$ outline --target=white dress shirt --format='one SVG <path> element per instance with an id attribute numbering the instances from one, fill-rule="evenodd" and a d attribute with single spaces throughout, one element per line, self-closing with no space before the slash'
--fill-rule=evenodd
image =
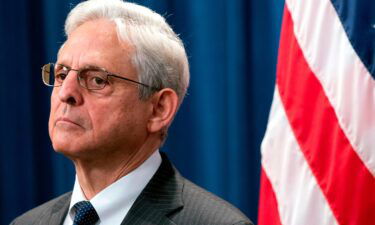
<path id="1" fill-rule="evenodd" d="M 123 177 L 94 196 L 90 201 L 99 216 L 99 221 L 95 224 L 100 225 L 119 225 L 123 220 L 136 199 L 156 172 L 160 165 L 162 160 L 159 151 L 157 150 L 141 165 L 130 173 Z M 75 182 L 70 204 L 68 213 L 63 224 L 64 225 L 72 225 L 75 214 L 75 210 L 71 208 L 78 202 L 87 200 L 84 195 L 80 186 L 79 181 L 76 176 Z"/>

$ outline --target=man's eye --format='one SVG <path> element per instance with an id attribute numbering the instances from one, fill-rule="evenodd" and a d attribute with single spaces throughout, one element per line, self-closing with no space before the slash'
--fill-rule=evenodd
<path id="1" fill-rule="evenodd" d="M 97 89 L 101 89 L 106 85 L 107 81 L 102 76 L 94 75 L 96 76 L 92 75 L 88 77 L 87 78 L 86 83 L 86 87 L 89 89 L 93 89 L 93 90 Z"/>
<path id="2" fill-rule="evenodd" d="M 106 82 L 103 78 L 99 77 L 93 77 L 92 80 L 93 84 L 98 85 L 102 85 Z"/>
<path id="3" fill-rule="evenodd" d="M 67 74 L 62 73 L 58 73 L 55 75 L 55 79 L 58 81 L 62 82 L 64 79 L 65 81 L 65 79 L 67 75 Z"/>

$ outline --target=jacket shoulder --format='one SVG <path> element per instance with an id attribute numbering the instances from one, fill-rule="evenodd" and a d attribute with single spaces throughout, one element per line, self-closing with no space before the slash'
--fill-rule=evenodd
<path id="1" fill-rule="evenodd" d="M 71 191 L 60 196 L 34 208 L 26 212 L 20 216 L 14 219 L 11 223 L 11 225 L 21 225 L 42 224 L 46 224 L 42 222 L 46 222 L 50 219 L 51 215 L 56 212 L 67 209 L 67 207 L 69 204 L 71 196 Z"/>
<path id="2" fill-rule="evenodd" d="M 184 205 L 180 212 L 175 214 L 175 216 L 172 220 L 176 222 L 176 224 L 213 224 L 218 225 L 223 224 L 227 225 L 232 224 L 247 224 L 251 225 L 252 223 L 241 211 L 226 201 L 211 193 L 198 186 L 190 181 L 182 177 L 184 180 L 183 195 L 183 199 Z"/>

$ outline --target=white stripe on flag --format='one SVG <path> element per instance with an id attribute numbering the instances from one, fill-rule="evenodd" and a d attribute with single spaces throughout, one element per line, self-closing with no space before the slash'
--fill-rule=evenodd
<path id="1" fill-rule="evenodd" d="M 333 225 L 338 224 L 321 190 L 306 161 L 294 136 L 281 101 L 277 87 L 276 86 L 266 134 L 262 143 L 262 165 L 272 185 L 278 204 L 278 208 L 282 224 L 287 225 Z"/>
<path id="2" fill-rule="evenodd" d="M 375 176 L 375 153 L 374 149 L 375 143 L 375 82 L 352 47 L 345 32 L 334 8 L 330 0 L 309 1 L 293 0 L 286 0 L 286 5 L 289 9 L 294 23 L 294 32 L 297 40 L 311 69 L 321 83 L 326 94 L 337 116 L 340 126 L 358 155 L 373 176 Z"/>

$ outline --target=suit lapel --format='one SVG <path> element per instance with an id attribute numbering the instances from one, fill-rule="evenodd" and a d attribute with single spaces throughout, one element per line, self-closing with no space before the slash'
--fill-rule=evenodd
<path id="1" fill-rule="evenodd" d="M 183 207 L 182 192 L 184 183 L 183 179 L 176 169 L 171 164 L 165 154 L 161 152 L 162 158 L 162 162 L 158 170 L 137 199 L 129 211 L 127 215 L 121 224 L 122 225 L 148 225 L 155 224 L 172 225 L 176 224 L 167 217 Z M 53 207 L 50 212 L 50 217 L 42 222 L 44 224 L 58 224 L 62 225 L 67 214 L 69 207 L 71 197 L 71 193 L 68 193 L 59 200 Z"/>
<path id="2" fill-rule="evenodd" d="M 67 214 L 69 208 L 71 196 L 71 192 L 64 196 L 55 204 L 51 210 L 51 212 L 49 220 L 47 218 L 48 224 L 63 224 L 65 217 Z M 44 220 L 43 224 L 46 224 L 45 221 Z"/>
<path id="3" fill-rule="evenodd" d="M 126 225 L 130 224 L 135 225 L 160 224 L 170 225 L 175 224 L 170 220 L 167 216 L 177 211 L 183 207 L 182 193 L 183 187 L 183 179 L 176 169 L 171 164 L 165 154 L 161 152 L 162 156 L 162 162 L 158 170 L 137 199 L 121 224 L 122 225 Z"/>

